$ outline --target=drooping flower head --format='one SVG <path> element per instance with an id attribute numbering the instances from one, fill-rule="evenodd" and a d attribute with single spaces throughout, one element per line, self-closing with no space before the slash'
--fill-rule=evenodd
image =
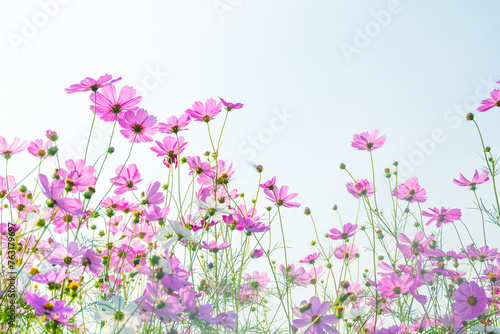
<path id="1" fill-rule="evenodd" d="M 361 179 L 363 180 L 356 180 L 356 184 L 351 182 L 346 184 L 346 187 L 349 193 L 353 195 L 354 197 L 359 198 L 363 196 L 368 197 L 374 194 L 375 190 L 375 189 L 371 183 L 367 180 L 365 179 Z"/>
<path id="2" fill-rule="evenodd" d="M 477 170 L 475 170 L 475 172 L 471 181 L 467 180 L 461 173 L 459 176 L 460 180 L 454 179 L 453 178 L 453 183 L 454 183 L 460 186 L 466 187 L 470 187 L 471 190 L 475 190 L 477 189 L 477 185 L 482 184 L 488 181 L 489 177 L 488 176 L 489 172 L 488 170 L 484 170 L 480 176 Z"/>
<path id="3" fill-rule="evenodd" d="M 53 180 L 50 184 L 46 176 L 40 173 L 39 177 L 41 188 L 42 186 L 42 191 L 47 198 L 47 206 L 52 207 L 57 206 L 62 210 L 70 213 L 78 217 L 83 216 L 85 212 L 81 211 L 82 205 L 81 201 L 75 198 L 68 198 L 62 197 L 65 186 L 65 182 L 61 180 Z"/>
<path id="4" fill-rule="evenodd" d="M 22 144 L 18 138 L 15 138 L 13 142 L 9 145 L 4 137 L 0 136 L 0 155 L 4 156 L 5 159 L 10 159 L 12 155 L 23 151 L 27 148 L 29 142 L 25 141 Z"/>
<path id="5" fill-rule="evenodd" d="M 283 206 L 288 208 L 293 207 L 300 207 L 300 204 L 296 202 L 291 202 L 291 200 L 298 196 L 298 193 L 294 193 L 288 194 L 289 188 L 287 185 L 280 187 L 275 187 L 271 190 L 265 189 L 264 191 L 267 196 L 267 199 L 274 203 L 278 206 Z"/>
<path id="6" fill-rule="evenodd" d="M 199 101 L 195 102 L 192 107 L 194 109 L 188 109 L 184 112 L 195 120 L 207 123 L 214 119 L 215 116 L 220 113 L 222 107 L 222 103 L 217 104 L 214 99 L 211 98 L 206 101 L 205 105 Z"/>
<path id="7" fill-rule="evenodd" d="M 103 88 L 112 84 L 122 79 L 122 77 L 112 80 L 112 75 L 107 74 L 102 76 L 97 80 L 87 77 L 78 84 L 74 84 L 64 90 L 69 94 L 78 92 L 82 92 L 91 91 L 96 92 L 99 88 Z"/>
<path id="8" fill-rule="evenodd" d="M 371 134 L 368 132 L 363 132 L 359 134 L 355 134 L 351 143 L 352 147 L 359 149 L 357 150 L 362 150 L 371 151 L 378 148 L 382 147 L 386 139 L 385 135 L 378 137 L 379 133 L 379 129 L 376 129 L 371 132 Z"/>
<path id="9" fill-rule="evenodd" d="M 137 112 L 131 110 L 126 112 L 122 118 L 118 119 L 118 121 L 123 130 L 119 130 L 124 136 L 132 142 L 133 142 L 135 137 L 135 143 L 144 142 L 150 142 L 154 140 L 151 136 L 155 135 L 158 131 L 158 127 L 156 125 L 157 121 L 156 117 L 152 115 L 148 115 L 148 112 L 144 109 L 138 109 Z"/>
<path id="10" fill-rule="evenodd" d="M 428 208 L 432 213 L 427 212 L 422 210 L 422 215 L 426 217 L 432 217 L 426 224 L 428 226 L 435 221 L 436 223 L 436 227 L 441 227 L 441 224 L 445 224 L 453 222 L 461 218 L 461 209 L 453 209 L 441 207 L 441 209 L 435 208 Z"/>
<path id="11" fill-rule="evenodd" d="M 245 104 L 237 103 L 233 103 L 227 102 L 223 99 L 220 96 L 219 98 L 225 107 L 227 111 L 230 111 L 234 109 L 241 109 L 244 105 Z"/>
<path id="12" fill-rule="evenodd" d="M 479 107 L 476 109 L 480 112 L 484 112 L 496 106 L 499 107 L 500 105 L 500 90 L 498 89 L 494 89 L 494 90 L 490 92 L 490 94 L 491 98 L 489 99 L 484 100 L 480 103 L 483 105 Z"/>
<path id="13" fill-rule="evenodd" d="M 171 133 L 176 134 L 181 131 L 185 130 L 189 130 L 185 127 L 190 123 L 191 119 L 187 114 L 182 114 L 178 119 L 176 116 L 172 116 L 167 119 L 167 123 L 159 123 L 158 127 L 160 132 L 162 133 L 173 134 Z"/>

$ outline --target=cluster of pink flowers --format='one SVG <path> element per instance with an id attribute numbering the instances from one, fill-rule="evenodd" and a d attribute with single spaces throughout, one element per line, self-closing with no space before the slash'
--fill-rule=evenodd
<path id="1" fill-rule="evenodd" d="M 0 176 L 2 252 L 2 283 L 0 297 L 5 309 L 12 305 L 18 315 L 14 325 L 34 332 L 165 333 L 277 332 L 394 334 L 419 333 L 499 332 L 500 322 L 500 252 L 486 243 L 463 244 L 459 251 L 448 250 L 443 243 L 443 230 L 462 221 L 462 210 L 442 205 L 420 209 L 429 197 L 416 176 L 392 185 L 391 178 L 398 171 L 383 170 L 389 180 L 392 208 L 389 215 L 383 213 L 373 170 L 371 178 L 354 178 L 343 163 L 339 167 L 347 171 L 352 181 L 345 187 L 365 210 L 367 216 L 334 227 L 330 224 L 321 239 L 309 207 L 303 211 L 311 219 L 317 239 L 311 242 L 315 252 L 306 252 L 297 265 L 288 260 L 283 214 L 301 206 L 288 185 L 278 185 L 276 176 L 256 183 L 257 196 L 248 202 L 244 193 L 235 189 L 235 169 L 233 163 L 220 159 L 219 144 L 210 137 L 211 151 L 201 155 L 189 155 L 190 144 L 179 133 L 196 126 L 211 126 L 221 113 L 229 114 L 243 108 L 244 104 L 212 99 L 196 102 L 182 113 L 162 120 L 139 106 L 142 100 L 133 87 L 123 86 L 117 91 L 115 84 L 121 80 L 105 75 L 97 79 L 87 78 L 65 89 L 67 93 L 85 92 L 89 94 L 93 116 L 122 128 L 118 132 L 130 142 L 130 153 L 137 144 L 148 146 L 145 151 L 165 166 L 167 180 L 150 180 L 138 163 L 129 162 L 130 155 L 106 178 L 100 174 L 107 159 L 87 160 L 87 151 L 82 159 L 64 160 L 58 156 L 58 132 L 47 130 L 45 137 L 23 142 L 16 137 L 10 144 L 0 135 L 0 153 L 7 161 L 26 150 L 32 157 L 36 182 L 29 186 L 29 178 L 21 179 L 13 175 Z M 477 169 L 470 181 L 461 174 L 453 183 L 477 192 L 478 185 L 491 181 L 495 186 L 496 167 L 489 148 L 483 148 L 487 166 L 480 175 Z M 383 147 L 387 139 L 376 130 L 353 135 L 352 148 L 368 152 L 373 165 L 374 151 Z M 482 112 L 500 105 L 500 91 L 495 89 L 478 110 Z M 294 288 L 315 292 L 310 298 L 299 303 L 291 296 Z M 275 248 L 271 248 L 271 232 L 276 224 L 282 239 Z M 0 321 L 1 331 L 12 330 L 11 319 L 6 312 Z M 355 275 L 361 256 L 370 260 L 372 266 Z M 499 227 L 498 206 L 490 212 L 480 208 Z M 45 160 L 57 157 L 57 170 L 45 166 Z M 251 266 L 267 264 L 270 271 L 250 270 Z M 282 312 L 281 328 L 273 319 Z M 104 147 L 106 156 L 113 153 L 112 147 Z M 191 181 L 184 185 L 181 170 Z M 258 165 L 255 172 L 263 174 L 263 167 Z"/>

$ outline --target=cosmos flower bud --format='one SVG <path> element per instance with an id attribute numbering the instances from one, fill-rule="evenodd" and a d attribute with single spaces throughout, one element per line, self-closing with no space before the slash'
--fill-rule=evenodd
<path id="1" fill-rule="evenodd" d="M 58 151 L 58 147 L 56 146 L 52 146 L 48 148 L 47 151 L 48 156 L 52 156 L 56 155 Z"/>
<path id="2" fill-rule="evenodd" d="M 263 170 L 263 166 L 259 164 L 259 165 L 256 166 L 256 169 L 258 173 L 261 173 Z"/>
<path id="3" fill-rule="evenodd" d="M 95 187 L 91 186 L 89 186 L 85 192 L 83 196 L 84 196 L 85 199 L 90 199 L 92 197 L 96 190 L 95 191 Z"/>
<path id="4" fill-rule="evenodd" d="M 393 164 L 393 166 L 397 167 L 398 166 L 398 162 L 396 160 Z"/>
<path id="5" fill-rule="evenodd" d="M 310 215 L 311 211 L 307 206 L 304 211 L 305 216 L 306 215 Z"/>
<path id="6" fill-rule="evenodd" d="M 346 167 L 345 163 L 341 163 L 339 167 L 341 170 L 345 170 L 346 168 Z"/>
<path id="7" fill-rule="evenodd" d="M 312 305 L 313 304 L 309 302 L 304 304 L 299 307 L 299 312 L 303 313 L 311 309 Z"/>
<path id="8" fill-rule="evenodd" d="M 57 141 L 58 140 L 58 136 L 57 132 L 56 132 L 52 130 L 47 130 L 45 133 L 47 139 L 48 139 L 53 142 Z"/>
<path id="9" fill-rule="evenodd" d="M 469 113 L 466 115 L 466 119 L 469 121 L 472 121 L 474 119 L 474 115 L 473 113 Z"/>
<path id="10" fill-rule="evenodd" d="M 492 150 L 491 149 L 488 145 L 486 148 L 485 146 L 485 152 L 488 153 Z"/>
<path id="11" fill-rule="evenodd" d="M 186 157 L 182 157 L 184 158 L 181 158 L 181 163 L 183 164 L 187 162 L 187 158 Z"/>
<path id="12" fill-rule="evenodd" d="M 344 311 L 344 307 L 341 305 L 337 305 L 339 306 L 336 306 L 335 314 L 338 319 L 341 319 L 343 317 Z"/>
<path id="13" fill-rule="evenodd" d="M 107 153 L 112 154 L 115 152 L 115 148 L 113 147 L 109 147 L 107 151 Z"/>
<path id="14" fill-rule="evenodd" d="M 335 204 L 332 209 L 333 211 L 337 211 L 338 207 L 337 204 Z"/>
<path id="15" fill-rule="evenodd" d="M 379 228 L 376 232 L 377 237 L 378 239 L 382 239 L 384 238 L 384 234 L 383 233 Z"/>
<path id="16" fill-rule="evenodd" d="M 22 185 L 19 189 L 21 193 L 25 193 L 27 190 L 26 186 Z"/>

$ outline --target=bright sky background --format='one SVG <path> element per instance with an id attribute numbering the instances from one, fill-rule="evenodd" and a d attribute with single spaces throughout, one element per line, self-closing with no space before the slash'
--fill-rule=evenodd
<path id="1" fill-rule="evenodd" d="M 479 139 L 472 124 L 464 121 L 465 114 L 475 110 L 500 78 L 497 35 L 500 28 L 498 1 L 315 1 L 210 0 L 182 1 L 70 1 L 42 0 L 1 2 L 0 9 L 1 46 L 0 50 L 0 93 L 2 104 L 0 134 L 10 142 L 16 137 L 28 140 L 42 138 L 46 129 L 54 129 L 60 134 L 62 155 L 77 151 L 85 141 L 91 121 L 88 94 L 66 94 L 63 89 L 87 76 L 95 78 L 107 73 L 124 78 L 118 85 L 132 85 L 144 95 L 141 106 L 164 122 L 171 115 L 179 115 L 195 101 L 220 96 L 230 101 L 246 103 L 244 109 L 231 113 L 221 151 L 222 157 L 239 164 L 235 187 L 253 195 L 258 177 L 249 163 L 263 164 L 265 180 L 277 175 L 279 184 L 288 184 L 303 207 L 285 211 L 287 243 L 302 247 L 291 251 L 297 260 L 313 250 L 308 244 L 313 237 L 310 221 L 301 213 L 306 205 L 311 208 L 322 233 L 340 225 L 330 208 L 335 202 L 339 205 L 344 222 L 354 222 L 358 202 L 344 190 L 349 177 L 337 167 L 343 161 L 357 178 L 371 178 L 368 154 L 349 147 L 352 135 L 377 128 L 389 138 L 383 148 L 374 152 L 381 201 L 388 207 L 390 199 L 382 170 L 399 160 L 404 177 L 418 176 L 421 185 L 427 190 L 428 200 L 422 207 L 459 207 L 464 210 L 466 222 L 480 242 L 481 234 L 479 216 L 471 211 L 473 194 L 451 183 L 461 172 L 469 178 L 482 164 Z M 147 144 L 138 144 L 132 158 L 148 181 L 166 173 L 160 159 L 155 159 Z M 500 115 L 496 109 L 475 116 L 483 130 L 486 143 L 496 149 L 500 146 L 498 127 Z M 204 124 L 192 123 L 186 136 L 191 154 L 200 154 L 209 148 Z M 109 133 L 99 120 L 91 155 L 95 159 L 105 148 Z M 128 149 L 126 140 L 117 135 L 114 146 L 119 148 L 108 166 L 110 174 L 123 161 Z M 37 162 L 26 153 L 13 157 L 11 167 L 20 176 Z M 489 228 L 490 244 L 498 246 L 499 229 Z M 480 188 L 480 194 L 487 196 L 492 183 Z M 276 114 L 289 117 L 275 121 Z M 213 126 L 221 126 L 221 117 Z"/>

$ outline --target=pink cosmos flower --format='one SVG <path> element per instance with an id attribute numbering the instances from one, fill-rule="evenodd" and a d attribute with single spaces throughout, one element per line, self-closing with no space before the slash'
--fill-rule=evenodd
<path id="1" fill-rule="evenodd" d="M 467 179 L 461 174 L 459 175 L 460 181 L 456 179 L 453 179 L 453 183 L 454 183 L 460 186 L 466 187 L 470 187 L 471 191 L 477 189 L 477 185 L 482 184 L 488 181 L 489 179 L 488 175 L 489 171 L 488 170 L 484 170 L 480 176 L 477 170 L 476 169 L 473 177 L 471 181 Z"/>
<path id="2" fill-rule="evenodd" d="M 191 119 L 188 115 L 184 114 L 182 114 L 178 119 L 176 116 L 172 116 L 167 119 L 167 123 L 159 123 L 158 127 L 160 132 L 163 133 L 172 134 L 172 133 L 176 134 L 181 131 L 185 130 L 189 130 L 185 127 L 187 127 L 191 120 Z"/>
<path id="3" fill-rule="evenodd" d="M 148 283 L 145 291 L 144 292 L 144 300 L 142 304 L 143 307 L 148 314 L 148 318 L 150 318 L 150 312 L 153 312 L 158 318 L 163 320 L 166 323 L 170 321 L 170 319 L 177 322 L 181 321 L 177 314 L 183 313 L 184 309 L 179 302 L 179 298 L 172 296 L 165 295 L 161 286 L 154 282 L 152 283 Z"/>
<path id="4" fill-rule="evenodd" d="M 12 155 L 23 151 L 27 148 L 29 142 L 25 141 L 22 144 L 18 138 L 15 138 L 13 142 L 9 145 L 4 137 L 0 136 L 0 155 L 4 156 L 4 158 L 8 160 Z"/>
<path id="5" fill-rule="evenodd" d="M 305 269 L 301 267 L 298 267 L 296 269 L 294 264 L 291 264 L 286 267 L 281 264 L 278 267 L 278 269 L 289 283 L 294 283 L 300 285 L 303 281 L 303 277 L 305 274 Z"/>
<path id="6" fill-rule="evenodd" d="M 331 229 L 329 232 L 333 234 L 328 234 L 328 237 L 333 240 L 345 240 L 350 238 L 356 234 L 357 233 L 356 228 L 357 230 L 358 225 L 349 223 L 345 223 L 347 224 L 344 224 L 341 231 L 335 228 Z"/>
<path id="7" fill-rule="evenodd" d="M 65 302 L 57 300 L 50 300 L 46 297 L 40 297 L 34 293 L 27 292 L 25 297 L 27 304 L 31 306 L 35 309 L 35 313 L 39 316 L 43 316 L 50 320 L 56 320 L 61 323 L 61 317 L 64 315 L 69 315 L 73 313 L 73 308 L 65 306 Z"/>
<path id="8" fill-rule="evenodd" d="M 413 284 L 413 282 L 409 276 L 410 275 L 404 275 L 402 279 L 399 275 L 395 273 L 391 273 L 389 277 L 385 277 L 381 279 L 378 283 L 377 289 L 382 297 L 391 298 L 391 299 L 398 298 L 399 296 L 409 292 Z"/>
<path id="9" fill-rule="evenodd" d="M 398 185 L 398 187 L 393 189 L 392 195 L 397 197 L 402 200 L 406 200 L 413 204 L 416 201 L 422 203 L 426 201 L 426 192 L 418 183 L 418 178 L 414 177 L 414 178 L 409 179 L 402 184 Z"/>
<path id="10" fill-rule="evenodd" d="M 188 288 L 182 288 L 179 292 L 179 296 L 187 310 L 190 314 L 190 318 L 197 318 L 205 321 L 212 324 L 220 322 L 219 318 L 211 316 L 213 307 L 212 304 L 199 305 L 198 307 L 196 304 L 195 293 L 192 289 Z"/>
<path id="11" fill-rule="evenodd" d="M 463 319 L 457 314 L 453 315 L 445 315 L 441 316 L 438 320 L 445 328 L 449 330 L 453 333 L 458 333 L 459 331 L 463 333 Z"/>
<path id="12" fill-rule="evenodd" d="M 54 251 L 53 250 L 47 260 L 48 263 L 64 267 L 72 265 L 74 266 L 82 263 L 82 256 L 88 248 L 84 247 L 78 249 L 79 245 L 77 241 L 73 241 L 68 244 L 67 249 L 64 249 L 62 246 L 58 245 Z"/>
<path id="13" fill-rule="evenodd" d="M 220 319 L 220 325 L 227 329 L 231 329 L 234 330 L 236 326 L 236 324 L 235 320 L 238 319 L 238 315 L 233 311 L 228 311 L 230 312 L 225 312 L 221 313 L 216 316 L 217 319 Z"/>
<path id="14" fill-rule="evenodd" d="M 278 207 L 283 206 L 288 208 L 293 207 L 300 207 L 300 204 L 296 202 L 289 202 L 294 198 L 298 196 L 298 193 L 294 193 L 288 194 L 289 187 L 285 185 L 280 188 L 276 186 L 273 190 L 264 189 L 264 191 L 267 196 L 267 199 L 275 203 Z"/>
<path id="15" fill-rule="evenodd" d="M 496 106 L 500 106 L 500 91 L 499 89 L 495 89 L 491 92 L 490 93 L 491 99 L 486 99 L 481 102 L 482 106 L 481 106 L 476 109 L 480 112 L 484 112 Z"/>
<path id="16" fill-rule="evenodd" d="M 102 271 L 103 267 L 101 264 L 101 258 L 99 254 L 95 251 L 91 249 L 85 249 L 82 255 L 81 261 L 81 265 L 85 267 L 85 271 L 88 272 L 95 274 L 93 275 L 98 275 Z"/>
<path id="17" fill-rule="evenodd" d="M 468 321 L 477 318 L 486 307 L 487 303 L 486 295 L 484 289 L 474 282 L 469 283 L 465 282 L 460 284 L 458 288 L 453 295 L 455 302 L 453 306 L 455 310 L 460 316 L 464 320 Z"/>
<path id="18" fill-rule="evenodd" d="M 62 284 L 63 280 L 69 275 L 66 272 L 66 268 L 63 268 L 58 271 L 56 270 L 51 270 L 44 274 L 37 274 L 32 277 L 32 281 L 48 285 L 49 288 L 53 288 L 58 284 Z"/>
<path id="19" fill-rule="evenodd" d="M 148 209 L 144 211 L 144 214 L 147 220 L 151 222 L 156 221 L 164 221 L 164 220 L 167 216 L 169 212 L 169 207 L 164 205 L 163 209 L 156 205 L 150 205 Z"/>
<path id="20" fill-rule="evenodd" d="M 415 258 L 417 255 L 422 254 L 428 256 L 432 251 L 429 246 L 430 242 L 435 239 L 435 236 L 430 236 L 424 240 L 425 236 L 424 232 L 420 231 L 416 233 L 416 234 L 413 240 L 412 240 L 402 233 L 398 233 L 398 240 L 404 244 L 396 244 L 397 247 L 402 251 L 405 258 Z"/>
<path id="21" fill-rule="evenodd" d="M 230 111 L 234 109 L 241 109 L 244 105 L 245 104 L 237 103 L 233 103 L 227 102 L 223 99 L 220 96 L 219 98 L 225 107 L 227 111 Z"/>
<path id="22" fill-rule="evenodd" d="M 492 248 L 491 251 L 488 245 L 483 246 L 478 249 L 473 245 L 469 245 L 467 248 L 467 256 L 470 258 L 475 258 L 482 262 L 489 260 L 495 260 L 499 254 L 497 248 Z"/>
<path id="23" fill-rule="evenodd" d="M 308 327 L 304 334 L 317 334 L 321 333 L 328 334 L 338 334 L 337 330 L 331 326 L 337 323 L 337 319 L 335 315 L 326 315 L 325 313 L 329 310 L 331 303 L 327 301 L 321 303 L 319 298 L 316 296 L 312 296 L 309 302 L 305 301 L 302 301 L 301 306 L 293 309 L 294 314 L 300 319 L 293 319 L 293 325 L 299 328 Z"/>
<path id="24" fill-rule="evenodd" d="M 151 136 L 155 135 L 158 131 L 158 127 L 156 125 L 157 121 L 156 117 L 152 115 L 148 115 L 148 112 L 144 109 L 138 109 L 136 112 L 131 110 L 124 113 L 123 117 L 118 119 L 118 121 L 123 130 L 119 130 L 124 136 L 132 142 L 133 142 L 135 137 L 135 143 L 144 142 L 150 142 L 154 140 Z"/>
<path id="25" fill-rule="evenodd" d="M 244 273 L 243 278 L 249 286 L 249 288 L 256 290 L 262 290 L 269 284 L 270 280 L 266 272 L 259 273 L 258 271 L 254 271 L 253 274 L 245 274 Z"/>
<path id="26" fill-rule="evenodd" d="M 95 170 L 92 165 L 87 165 L 83 159 L 78 159 L 76 162 L 72 160 L 67 160 L 65 164 L 68 170 L 68 173 L 65 173 L 61 168 L 59 171 L 61 178 L 65 179 L 66 184 L 67 188 L 71 188 L 70 191 L 73 192 L 82 192 L 86 190 L 89 186 L 95 186 L 96 182 L 96 177 L 94 176 Z"/>
<path id="27" fill-rule="evenodd" d="M 99 88 L 103 88 L 116 82 L 121 80 L 122 76 L 114 80 L 110 81 L 112 78 L 112 76 L 108 74 L 102 76 L 97 80 L 87 77 L 78 84 L 74 84 L 64 90 L 69 94 L 79 92 L 84 92 L 92 90 L 95 93 Z"/>
<path id="28" fill-rule="evenodd" d="M 429 213 L 425 211 L 422 212 L 422 215 L 426 217 L 432 217 L 426 224 L 428 227 L 432 222 L 436 221 L 436 226 L 437 228 L 441 227 L 441 224 L 451 223 L 461 218 L 461 209 L 453 209 L 441 207 L 441 209 L 435 208 L 428 208 L 433 213 Z"/>
<path id="29" fill-rule="evenodd" d="M 374 129 L 371 134 L 368 132 L 364 132 L 360 134 L 356 134 L 353 136 L 352 147 L 359 149 L 357 150 L 362 150 L 371 151 L 378 148 L 382 147 L 386 139 L 385 135 L 378 138 L 379 133 L 379 129 Z"/>
<path id="30" fill-rule="evenodd" d="M 156 153 L 158 157 L 163 156 L 167 156 L 168 164 L 173 164 L 174 162 L 177 168 L 177 157 L 184 151 L 187 144 L 182 136 L 177 138 L 170 136 L 166 136 L 168 137 L 164 137 L 162 141 L 154 141 L 158 145 L 151 147 L 151 150 Z"/>
<path id="31" fill-rule="evenodd" d="M 37 139 L 37 140 L 30 142 L 29 147 L 28 145 L 27 151 L 32 155 L 41 159 L 43 159 L 47 154 L 47 149 L 52 145 L 51 141 L 48 141 L 44 144 L 42 139 Z"/>
<path id="32" fill-rule="evenodd" d="M 187 162 L 191 169 L 190 170 L 189 175 L 195 174 L 197 175 L 202 174 L 206 174 L 210 176 L 212 176 L 210 164 L 207 162 L 202 162 L 200 158 L 201 157 L 195 156 L 193 157 L 187 157 Z"/>
<path id="33" fill-rule="evenodd" d="M 127 86 L 122 87 L 117 98 L 116 94 L 116 90 L 115 86 L 111 84 L 111 85 L 104 87 L 101 91 L 102 93 L 97 92 L 97 100 L 92 93 L 90 97 L 93 103 L 96 101 L 96 105 L 95 109 L 96 113 L 103 121 L 110 122 L 114 121 L 123 116 L 129 110 L 136 111 L 139 107 L 136 105 L 141 101 L 142 97 L 135 97 L 136 90 L 131 87 Z M 90 110 L 94 113 L 94 105 L 90 105 Z"/>
<path id="34" fill-rule="evenodd" d="M 39 178 L 43 194 L 48 198 L 47 203 L 48 207 L 58 206 L 62 210 L 70 213 L 78 217 L 83 216 L 85 213 L 81 210 L 82 206 L 82 202 L 75 198 L 62 198 L 65 186 L 65 182 L 61 180 L 54 179 L 50 185 L 46 176 L 42 174 L 39 174 Z"/>
<path id="35" fill-rule="evenodd" d="M 15 188 L 17 184 L 15 180 L 14 176 L 10 175 L 6 178 L 0 175 L 0 198 L 4 198 L 9 192 L 9 190 Z M 10 191 L 10 196 L 8 197 L 14 197 L 19 195 L 19 190 L 12 190 L 14 191 Z"/>
<path id="36" fill-rule="evenodd" d="M 79 223 L 78 218 L 71 214 L 67 212 L 63 213 L 61 211 L 57 211 L 54 216 L 52 223 L 54 226 L 54 232 L 60 234 L 61 234 L 69 230 L 77 228 Z"/>
<path id="37" fill-rule="evenodd" d="M 309 269 L 309 271 L 304 273 L 301 278 L 301 282 L 297 284 L 302 285 L 315 285 L 320 277 L 323 276 L 323 267 L 321 266 L 317 268 L 313 267 Z"/>
<path id="38" fill-rule="evenodd" d="M 116 169 L 117 176 L 110 179 L 110 182 L 114 184 L 119 187 L 114 190 L 115 194 L 119 195 L 124 193 L 127 191 L 137 190 L 137 184 L 142 181 L 141 176 L 136 165 L 135 164 L 131 164 L 124 168 L 123 169 L 123 165 L 119 165 Z"/>
<path id="39" fill-rule="evenodd" d="M 314 253 L 307 256 L 302 260 L 298 261 L 301 263 L 305 263 L 314 264 L 316 260 L 319 256 L 319 254 L 318 253 Z"/>
<path id="40" fill-rule="evenodd" d="M 192 107 L 194 109 L 188 109 L 184 112 L 195 120 L 205 122 L 207 123 L 212 120 L 216 115 L 220 113 L 222 107 L 222 103 L 217 104 L 214 99 L 211 98 L 206 101 L 205 105 L 199 101 L 194 103 Z"/>
<path id="41" fill-rule="evenodd" d="M 152 205 L 159 204 L 163 203 L 163 202 L 165 198 L 163 194 L 164 193 L 158 192 L 158 191 L 161 185 L 162 184 L 158 181 L 154 182 L 155 183 L 150 182 L 147 189 L 142 197 L 145 199 L 141 201 L 142 206 L 143 205 Z"/>
<path id="42" fill-rule="evenodd" d="M 375 189 L 371 183 L 367 180 L 365 179 L 361 179 L 363 180 L 356 180 L 355 184 L 351 182 L 346 184 L 346 187 L 349 193 L 353 195 L 354 197 L 359 198 L 363 196 L 368 197 L 374 194 L 375 190 Z"/>
<path id="43" fill-rule="evenodd" d="M 273 179 L 267 181 L 264 183 L 259 185 L 259 187 L 264 188 L 269 190 L 273 190 L 276 182 L 276 177 L 271 178 Z"/>
<path id="44" fill-rule="evenodd" d="M 257 249 L 253 250 L 253 251 L 251 255 L 251 257 L 255 259 L 256 258 L 257 258 L 261 257 L 264 253 L 263 249 Z"/>
<path id="45" fill-rule="evenodd" d="M 355 258 L 355 257 L 358 253 L 358 248 L 353 244 L 343 244 L 335 248 L 334 254 L 336 258 L 342 260 L 349 261 Z"/>
<path id="46" fill-rule="evenodd" d="M 270 230 L 270 227 L 265 225 L 263 222 L 258 222 L 254 221 L 257 219 L 250 217 L 246 217 L 248 218 L 243 218 L 239 220 L 238 219 L 238 224 L 236 228 L 239 230 L 244 230 L 248 233 L 258 233 L 265 232 Z"/>
<path id="47" fill-rule="evenodd" d="M 227 248 L 230 247 L 231 244 L 227 243 L 229 242 L 224 242 L 219 245 L 218 245 L 216 241 L 212 241 L 208 244 L 204 241 L 202 242 L 201 242 L 199 246 L 204 249 L 206 249 L 210 251 L 211 252 L 215 253 L 219 251 Z"/>

